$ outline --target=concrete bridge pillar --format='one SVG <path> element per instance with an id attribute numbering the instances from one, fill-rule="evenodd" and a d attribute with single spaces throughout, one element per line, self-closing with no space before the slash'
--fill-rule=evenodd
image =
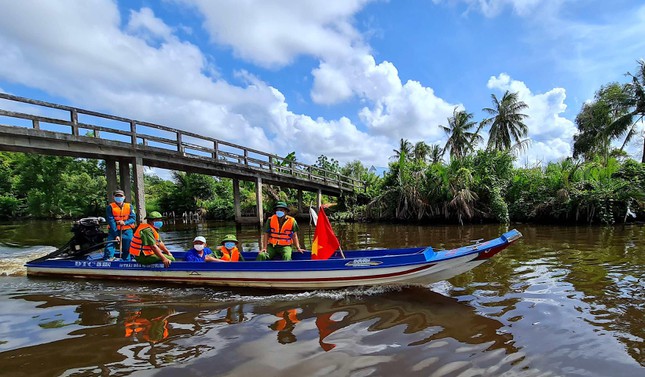
<path id="1" fill-rule="evenodd" d="M 137 217 L 137 222 L 141 223 L 146 216 L 145 201 L 144 178 L 144 168 L 141 157 L 137 157 L 132 160 L 134 175 L 134 194 L 131 199 L 135 204 L 135 210 Z"/>
<path id="2" fill-rule="evenodd" d="M 118 187 L 117 184 L 116 160 L 111 160 L 105 159 L 106 168 L 107 190 L 106 196 L 108 203 L 112 201 L 113 193 Z"/>
<path id="3" fill-rule="evenodd" d="M 302 215 L 303 211 L 302 194 L 302 190 L 300 189 L 298 189 L 297 194 L 297 213 Z"/>
<path id="4" fill-rule="evenodd" d="M 241 208 L 240 193 L 239 180 L 237 179 L 233 179 L 233 189 L 234 203 L 235 219 L 236 223 L 240 223 L 242 220 Z"/>
<path id="5" fill-rule="evenodd" d="M 264 217 L 263 210 L 262 189 L 262 178 L 258 177 L 256 179 L 256 196 L 257 210 L 257 214 L 260 226 L 264 225 L 263 224 Z"/>
<path id="6" fill-rule="evenodd" d="M 132 191 L 130 167 L 130 162 L 121 160 L 119 163 L 119 174 L 120 178 L 119 187 L 123 190 L 128 201 L 132 201 L 132 197 L 131 192 Z"/>

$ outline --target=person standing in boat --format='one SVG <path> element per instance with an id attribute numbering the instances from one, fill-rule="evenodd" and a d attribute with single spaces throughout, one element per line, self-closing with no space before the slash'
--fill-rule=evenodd
<path id="1" fill-rule="evenodd" d="M 220 261 L 235 262 L 240 261 L 244 261 L 244 258 L 238 248 L 239 243 L 235 235 L 226 235 L 221 242 L 221 246 L 216 249 L 215 253 L 215 257 Z"/>
<path id="2" fill-rule="evenodd" d="M 193 247 L 186 252 L 184 259 L 187 262 L 214 262 L 219 260 L 214 256 L 212 249 L 208 248 L 205 237 L 201 236 L 196 236 L 193 242 Z"/>
<path id="3" fill-rule="evenodd" d="M 139 225 L 135 231 L 130 246 L 129 252 L 135 259 L 138 263 L 146 265 L 162 261 L 165 267 L 169 267 L 172 261 L 176 261 L 171 253 L 163 243 L 158 232 L 163 225 L 163 217 L 158 211 L 152 211 L 146 218 L 147 222 Z"/>
<path id="4" fill-rule="evenodd" d="M 108 242 L 104 250 L 104 260 L 115 260 L 116 243 L 111 241 L 119 241 L 121 253 L 120 258 L 125 261 L 130 260 L 129 250 L 131 241 L 133 236 L 133 230 L 136 226 L 136 216 L 132 205 L 125 201 L 125 193 L 121 190 L 117 190 L 113 192 L 113 202 L 108 205 L 106 209 L 106 218 L 108 225 Z"/>
<path id="5" fill-rule="evenodd" d="M 261 249 L 256 259 L 260 261 L 271 260 L 277 255 L 281 256 L 282 260 L 288 261 L 292 259 L 291 257 L 293 248 L 291 246 L 295 244 L 296 250 L 301 253 L 304 251 L 300 246 L 297 233 L 299 229 L 296 220 L 292 217 L 287 215 L 288 207 L 285 202 L 280 201 L 275 204 L 275 214 L 270 217 L 266 223 L 261 242 Z"/>

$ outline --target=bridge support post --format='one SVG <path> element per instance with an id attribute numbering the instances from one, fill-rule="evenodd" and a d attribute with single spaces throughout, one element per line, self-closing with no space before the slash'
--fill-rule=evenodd
<path id="1" fill-rule="evenodd" d="M 120 188 L 123 190 L 128 201 L 132 202 L 132 197 L 131 192 L 132 190 L 130 168 L 130 163 L 122 160 L 123 161 L 119 161 Z"/>
<path id="2" fill-rule="evenodd" d="M 145 201 L 144 178 L 144 168 L 141 157 L 137 157 L 132 160 L 134 175 L 134 193 L 133 198 L 136 205 L 135 209 L 137 217 L 137 222 L 140 223 L 146 218 Z"/>
<path id="3" fill-rule="evenodd" d="M 107 190 L 106 196 L 108 203 L 112 202 L 113 193 L 117 188 L 117 181 L 116 164 L 116 160 L 107 159 L 105 160 L 106 168 Z"/>
<path id="4" fill-rule="evenodd" d="M 297 194 L 297 212 L 298 214 L 302 214 L 303 212 L 303 204 L 302 202 L 303 198 L 302 190 L 300 189 L 298 189 Z"/>
<path id="5" fill-rule="evenodd" d="M 256 179 L 256 193 L 257 213 L 258 219 L 260 226 L 262 226 L 264 217 L 263 211 L 262 190 L 262 178 L 258 177 Z"/>
<path id="6" fill-rule="evenodd" d="M 239 180 L 237 179 L 233 179 L 233 192 L 234 200 L 235 222 L 239 224 L 242 220 L 241 210 L 240 195 Z"/>
<path id="7" fill-rule="evenodd" d="M 322 196 L 321 189 L 318 189 L 317 192 L 317 204 L 318 208 L 320 208 L 322 204 Z"/>

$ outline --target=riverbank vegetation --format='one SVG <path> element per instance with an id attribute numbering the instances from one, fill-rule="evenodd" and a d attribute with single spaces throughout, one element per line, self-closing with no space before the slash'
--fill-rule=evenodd
<path id="1" fill-rule="evenodd" d="M 505 92 L 501 98 L 491 95 L 491 107 L 483 110 L 489 117 L 477 122 L 473 114 L 457 107 L 441 128 L 447 135 L 446 145 L 428 145 L 423 141 L 400 140 L 398 149 L 393 150 L 388 170 L 381 176 L 358 161 L 341 165 L 332 158 L 320 156 L 314 166 L 359 179 L 365 183 L 364 190 L 338 198 L 324 198 L 325 202 L 336 204 L 329 211 L 332 218 L 354 221 L 417 221 L 451 223 L 480 222 L 524 222 L 610 224 L 645 218 L 645 152 L 640 162 L 628 157 L 624 149 L 631 143 L 645 146 L 642 123 L 645 112 L 645 62 L 640 60 L 636 74 L 627 74 L 628 83 L 610 83 L 597 90 L 594 100 L 584 104 L 575 120 L 578 132 L 574 137 L 571 157 L 544 165 L 516 167 L 514 162 L 530 144 L 525 112 L 528 106 L 518 98 L 517 93 Z M 104 164 L 98 161 L 5 152 L 0 154 L 0 218 L 26 217 L 71 218 L 92 215 L 103 215 L 107 196 Z M 232 219 L 234 215 L 232 180 L 173 171 L 171 181 L 152 175 L 145 175 L 146 209 L 173 212 L 178 216 L 185 212 L 199 213 L 205 218 Z M 263 193 L 266 213 L 277 200 L 289 201 L 295 210 L 297 191 L 265 184 Z M 240 182 L 242 214 L 255 214 L 255 188 L 252 182 Z M 302 195 L 304 206 L 315 203 L 315 194 L 306 192 Z M 285 160 L 296 160 L 296 153 L 290 153 Z M 482 131 L 487 131 L 489 138 L 485 143 Z"/>

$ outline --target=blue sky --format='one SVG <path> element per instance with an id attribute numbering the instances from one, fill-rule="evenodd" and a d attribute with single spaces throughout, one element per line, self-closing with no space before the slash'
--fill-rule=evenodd
<path id="1" fill-rule="evenodd" d="M 486 116 L 480 109 L 491 105 L 491 93 L 500 97 L 508 89 L 528 103 L 530 148 L 517 159 L 520 165 L 555 161 L 571 155 L 572 138 L 576 130 L 574 120 L 580 108 L 601 85 L 614 81 L 626 82 L 625 73 L 636 70 L 638 59 L 645 58 L 645 5 L 641 1 L 551 0 L 373 0 L 257 0 L 221 1 L 191 0 L 137 1 L 85 0 L 60 2 L 0 0 L 0 91 L 167 125 L 282 155 L 295 151 L 300 162 L 313 163 L 321 153 L 343 162 L 361 160 L 365 165 L 385 166 L 401 138 L 444 146 L 447 137 L 440 128 L 456 106 L 473 113 L 477 122 Z M 641 159 L 643 132 L 627 149 L 634 158 Z"/>

